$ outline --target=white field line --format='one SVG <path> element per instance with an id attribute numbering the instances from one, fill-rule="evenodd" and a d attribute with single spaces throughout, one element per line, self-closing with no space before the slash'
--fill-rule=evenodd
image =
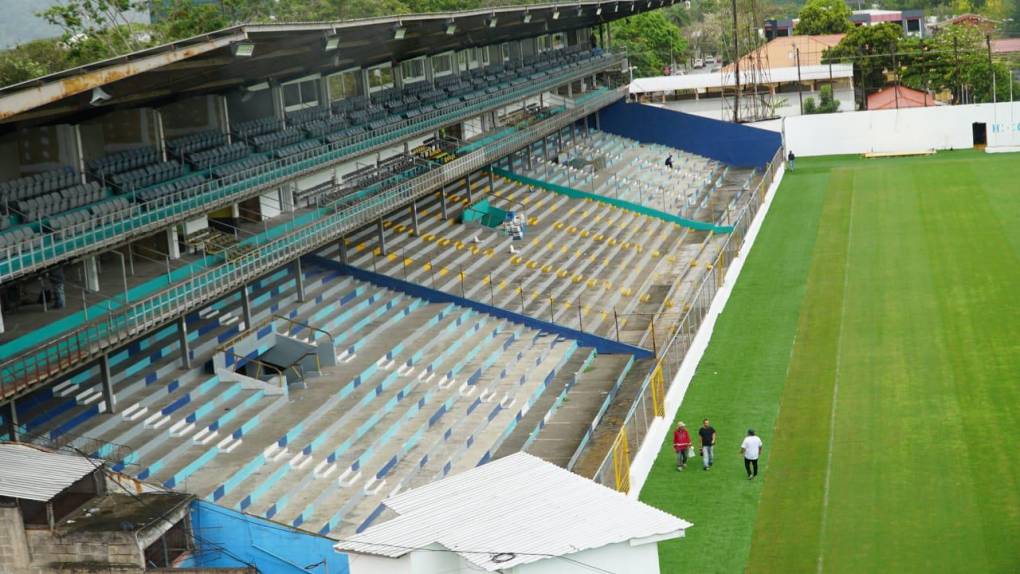
<path id="1" fill-rule="evenodd" d="M 845 327 L 848 292 L 850 261 L 853 235 L 854 195 L 852 187 L 850 193 L 850 214 L 848 220 L 848 233 L 846 255 L 844 266 L 844 280 L 841 307 L 840 326 L 837 341 L 836 359 L 830 418 L 830 430 L 828 442 L 827 462 L 824 485 L 823 504 L 819 538 L 819 552 L 817 564 L 817 573 L 822 573 L 824 569 L 824 542 L 827 524 L 835 430 L 836 424 L 837 406 L 841 369 L 841 361 Z"/>

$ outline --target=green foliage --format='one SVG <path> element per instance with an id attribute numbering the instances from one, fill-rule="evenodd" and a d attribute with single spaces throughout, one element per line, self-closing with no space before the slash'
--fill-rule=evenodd
<path id="1" fill-rule="evenodd" d="M 1008 100 L 1011 80 L 1008 66 L 1001 62 L 989 62 L 985 38 L 977 28 L 962 26 L 948 26 L 932 38 L 923 40 L 912 38 L 903 40 L 900 44 L 900 50 L 904 54 L 899 63 L 902 83 L 915 89 L 953 93 L 953 103 L 969 103 L 992 102 L 993 71 L 994 69 L 996 98 L 1000 101 Z"/>
<path id="2" fill-rule="evenodd" d="M 823 63 L 852 63 L 854 67 L 854 84 L 865 93 L 877 91 L 885 85 L 885 70 L 894 68 L 894 58 L 892 54 L 897 52 L 903 35 L 901 27 L 890 23 L 885 23 L 874 26 L 859 26 L 850 30 L 838 45 L 825 51 L 823 55 Z"/>
<path id="3" fill-rule="evenodd" d="M 811 35 L 841 33 L 846 32 L 852 28 L 851 11 L 843 0 L 807 0 L 799 14 L 800 20 L 795 29 L 795 33 L 799 35 Z"/>
<path id="4" fill-rule="evenodd" d="M 678 27 L 659 10 L 636 15 L 611 23 L 613 41 L 615 45 L 626 49 L 632 66 L 635 66 L 634 75 L 639 76 L 661 75 L 665 66 L 669 65 L 671 53 L 675 60 L 683 61 L 688 46 Z"/>
<path id="5" fill-rule="evenodd" d="M 813 97 L 805 98 L 803 114 L 815 114 L 834 113 L 839 111 L 840 101 L 835 99 L 833 93 L 832 85 L 825 85 L 820 88 L 819 101 L 817 105 Z"/>

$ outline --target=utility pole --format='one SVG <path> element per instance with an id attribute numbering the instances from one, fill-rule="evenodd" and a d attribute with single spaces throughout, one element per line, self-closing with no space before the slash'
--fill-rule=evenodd
<path id="1" fill-rule="evenodd" d="M 797 69 L 798 88 L 798 92 L 800 107 L 800 115 L 804 115 L 803 90 L 803 85 L 801 79 L 801 69 L 799 55 L 799 47 L 795 46 L 795 57 Z"/>
<path id="2" fill-rule="evenodd" d="M 733 13 L 733 39 L 735 78 L 734 111 L 733 118 L 734 123 L 739 123 L 739 110 L 740 102 L 739 102 L 741 86 L 740 69 L 740 57 L 738 45 L 738 34 L 737 30 L 738 22 L 738 17 L 736 0 L 731 0 L 731 4 Z"/>
<path id="3" fill-rule="evenodd" d="M 894 86 L 895 107 L 899 110 L 899 97 L 898 99 L 900 83 L 899 80 L 899 76 L 900 70 L 899 70 L 897 54 L 895 51 L 893 54 L 893 66 L 895 70 L 896 74 L 896 82 Z"/>
<path id="4" fill-rule="evenodd" d="M 992 85 L 992 94 L 993 104 L 997 102 L 996 76 L 992 59 L 992 52 L 990 40 L 990 34 L 986 34 L 986 41 L 988 57 L 989 71 L 991 75 Z"/>
<path id="5" fill-rule="evenodd" d="M 959 104 L 962 97 L 962 91 L 961 76 L 958 43 L 958 37 L 954 36 L 953 42 L 955 62 L 956 64 L 956 76 L 957 92 L 955 104 Z"/>

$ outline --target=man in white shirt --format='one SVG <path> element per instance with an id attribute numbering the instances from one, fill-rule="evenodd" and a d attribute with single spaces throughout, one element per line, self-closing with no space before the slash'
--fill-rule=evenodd
<path id="1" fill-rule="evenodd" d="M 758 460 L 763 447 L 763 443 L 761 439 L 755 435 L 754 429 L 749 429 L 746 436 L 741 445 L 740 450 L 744 457 L 744 464 L 749 480 L 753 479 L 758 473 Z"/>

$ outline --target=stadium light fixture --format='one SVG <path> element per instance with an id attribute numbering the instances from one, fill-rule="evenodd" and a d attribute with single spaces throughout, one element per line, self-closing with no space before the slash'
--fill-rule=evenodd
<path id="1" fill-rule="evenodd" d="M 393 40 L 401 40 L 405 38 L 407 30 L 403 25 L 401 21 L 394 25 L 394 33 Z"/>
<path id="2" fill-rule="evenodd" d="M 452 18 L 446 22 L 445 31 L 446 35 L 455 35 L 457 28 L 457 24 Z"/>
<path id="3" fill-rule="evenodd" d="M 493 14 L 488 18 L 487 22 L 487 26 L 490 28 L 494 28 L 497 26 L 498 20 L 497 15 Z"/>
<path id="4" fill-rule="evenodd" d="M 250 57 L 254 54 L 255 46 L 252 42 L 237 42 L 232 45 L 232 52 L 235 57 Z"/>
<path id="5" fill-rule="evenodd" d="M 522 19 L 523 23 L 527 24 L 531 22 L 532 18 L 530 11 L 525 11 L 523 15 L 522 14 Z"/>
<path id="6" fill-rule="evenodd" d="M 555 9 L 554 10 L 552 14 L 552 19 L 554 20 L 558 20 L 560 16 L 560 13 L 558 9 L 559 8 Z"/>
<path id="7" fill-rule="evenodd" d="M 90 101 L 90 105 L 95 106 L 99 106 L 103 104 L 103 103 L 112 99 L 112 96 L 103 90 L 101 87 L 97 86 L 98 87 L 93 88 Z"/>
<path id="8" fill-rule="evenodd" d="M 324 45 L 324 51 L 328 52 L 338 50 L 340 42 L 340 37 L 335 34 L 325 36 Z"/>
<path id="9" fill-rule="evenodd" d="M 601 5 L 597 7 L 595 14 L 597 16 L 601 16 L 603 10 L 601 6 Z"/>
<path id="10" fill-rule="evenodd" d="M 620 6 L 618 1 L 614 6 L 614 13 L 618 13 L 619 12 L 619 8 Z"/>

